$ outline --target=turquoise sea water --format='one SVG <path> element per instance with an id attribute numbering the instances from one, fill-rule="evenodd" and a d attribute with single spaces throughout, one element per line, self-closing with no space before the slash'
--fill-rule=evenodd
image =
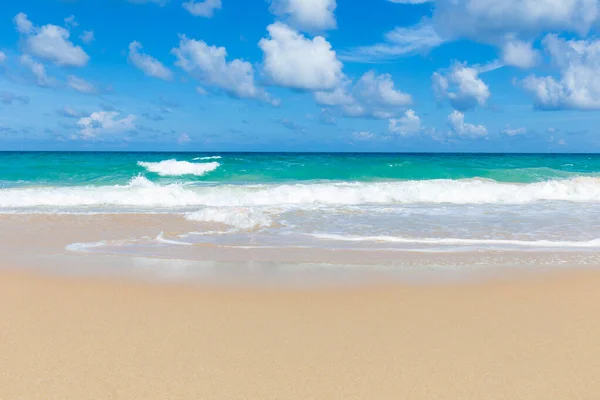
<path id="1" fill-rule="evenodd" d="M 530 183 L 553 179 L 561 179 L 579 176 L 595 176 L 600 174 L 600 155 L 464 154 L 335 154 L 231 153 L 106 153 L 0 152 L 0 187 L 38 185 L 95 185 L 126 184 L 132 177 L 141 174 L 154 182 L 174 182 L 270 183 L 318 180 L 353 181 L 419 180 L 483 178 L 504 182 Z M 219 162 L 220 166 L 214 171 L 201 175 L 187 175 L 161 176 L 141 166 L 137 162 L 158 162 L 171 159 L 196 163 Z"/>
<path id="2" fill-rule="evenodd" d="M 189 245 L 198 243 L 234 246 L 273 247 L 362 248 L 413 251 L 544 250 L 600 250 L 600 155 L 466 154 L 377 154 L 111 153 L 7 153 L 0 153 L 0 213 L 35 214 L 58 213 L 168 213 L 193 222 L 197 228 L 194 232 L 181 232 L 167 238 L 158 229 L 156 239 L 126 238 L 110 248 L 143 244 L 143 248 Z"/>

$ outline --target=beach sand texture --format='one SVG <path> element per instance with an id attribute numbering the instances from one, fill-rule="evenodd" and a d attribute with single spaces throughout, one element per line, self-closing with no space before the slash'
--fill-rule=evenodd
<path id="1" fill-rule="evenodd" d="M 4 272 L 0 277 L 0 399 L 444 399 L 599 399 L 600 390 L 600 273 L 590 271 L 556 273 L 490 282 L 421 286 L 377 286 L 358 288 L 285 290 L 281 289 L 219 288 L 150 284 L 96 279 L 73 279 Z"/>

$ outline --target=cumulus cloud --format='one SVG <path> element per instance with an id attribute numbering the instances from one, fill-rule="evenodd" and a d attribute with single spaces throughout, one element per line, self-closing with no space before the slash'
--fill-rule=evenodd
<path id="1" fill-rule="evenodd" d="M 80 118 L 77 123 L 79 127 L 82 138 L 87 139 L 94 139 L 100 134 L 116 134 L 130 131 L 135 129 L 134 121 L 136 120 L 136 116 L 131 114 L 119 119 L 120 112 L 97 111 L 86 117 Z"/>
<path id="2" fill-rule="evenodd" d="M 594 110 L 600 109 L 600 40 L 567 40 L 551 34 L 544 37 L 543 44 L 553 63 L 559 71 L 559 77 L 548 76 L 540 77 L 533 75 L 527 77 L 522 81 L 523 87 L 533 95 L 535 106 L 540 109 L 552 110 L 565 109 Z"/>
<path id="3" fill-rule="evenodd" d="M 445 41 L 437 32 L 429 20 L 424 20 L 416 25 L 408 27 L 397 27 L 393 30 L 385 34 L 385 41 L 371 46 L 365 46 L 356 48 L 342 53 L 341 58 L 348 61 L 369 62 L 374 62 L 383 61 L 403 56 L 407 56 L 426 52 L 440 45 Z"/>
<path id="4" fill-rule="evenodd" d="M 153 77 L 165 80 L 171 80 L 173 75 L 170 69 L 164 66 L 161 62 L 147 54 L 141 53 L 142 46 L 140 42 L 134 41 L 129 44 L 129 53 L 128 58 L 131 63 L 147 75 Z"/>
<path id="5" fill-rule="evenodd" d="M 189 0 L 181 5 L 191 14 L 195 16 L 199 16 L 208 18 L 212 18 L 214 15 L 214 11 L 222 8 L 221 0 L 206 0 L 202 1 L 194 0 Z"/>
<path id="6" fill-rule="evenodd" d="M 331 89 L 338 85 L 342 76 L 342 64 L 338 59 L 329 42 L 324 37 L 320 36 L 309 39 L 286 25 L 278 22 L 267 27 L 270 38 L 260 39 L 259 46 L 264 51 L 264 73 L 272 83 L 280 86 L 304 90 L 326 90 Z"/>
<path id="7" fill-rule="evenodd" d="M 465 111 L 475 108 L 477 105 L 484 106 L 491 94 L 489 88 L 479 77 L 480 70 L 473 67 L 469 67 L 465 64 L 459 63 L 455 63 L 446 73 L 435 72 L 432 77 L 432 87 L 438 103 L 448 100 L 452 107 L 460 111 Z"/>
<path id="8" fill-rule="evenodd" d="M 82 78 L 78 77 L 74 75 L 69 75 L 68 77 L 67 84 L 69 87 L 79 92 L 87 94 L 93 94 L 97 93 L 96 87 L 91 83 Z"/>
<path id="9" fill-rule="evenodd" d="M 353 132 L 353 138 L 356 140 L 370 140 L 375 138 L 375 134 L 371 133 L 373 132 L 365 131 L 360 131 L 356 132 Z"/>
<path id="10" fill-rule="evenodd" d="M 53 78 L 48 76 L 45 68 L 42 64 L 35 61 L 31 56 L 27 55 L 22 55 L 20 58 L 20 62 L 24 67 L 28 68 L 33 75 L 35 84 L 41 87 L 52 87 L 56 85 L 56 80 Z"/>
<path id="11" fill-rule="evenodd" d="M 350 80 L 345 79 L 340 86 L 330 91 L 317 91 L 314 95 L 315 99 L 318 104 L 337 108 L 345 115 L 351 117 L 367 117 L 384 119 L 392 117 L 404 108 L 412 103 L 412 97 L 408 94 L 396 89 L 390 74 L 376 75 L 374 71 L 369 71 L 362 76 L 354 85 Z"/>
<path id="12" fill-rule="evenodd" d="M 408 109 L 401 118 L 397 119 L 389 119 L 389 131 L 403 136 L 407 136 L 415 134 L 421 132 L 421 119 L 416 114 L 414 110 Z"/>
<path id="13" fill-rule="evenodd" d="M 502 60 L 504 64 L 520 68 L 527 69 L 534 67 L 540 63 L 541 57 L 540 52 L 533 48 L 531 41 L 523 41 L 516 39 L 509 39 L 503 44 L 502 51 Z"/>
<path id="14" fill-rule="evenodd" d="M 282 19 L 288 24 L 301 31 L 308 32 L 322 31 L 336 28 L 336 21 L 334 13 L 337 5 L 335 0 L 271 0 L 270 12 Z"/>
<path id="15" fill-rule="evenodd" d="M 463 113 L 455 110 L 448 116 L 448 124 L 451 130 L 451 133 L 455 134 L 461 137 L 474 138 L 479 138 L 487 136 L 487 128 L 482 125 L 476 125 L 465 122 Z"/>
<path id="16" fill-rule="evenodd" d="M 563 32 L 586 36 L 600 17 L 600 1 L 594 0 L 431 0 L 434 5 L 431 20 L 409 28 L 399 27 L 387 35 L 384 42 L 370 46 L 354 49 L 341 55 L 344 60 L 367 62 L 379 62 L 389 59 L 426 51 L 445 42 L 461 39 L 469 39 L 479 43 L 489 44 L 498 48 L 507 65 L 512 65 L 522 68 L 530 68 L 537 60 L 534 49 L 527 44 L 548 32 Z M 396 3 L 411 4 L 425 3 L 425 0 L 388 0 Z M 399 33 L 398 39 L 393 38 L 395 32 Z"/>
<path id="17" fill-rule="evenodd" d="M 455 38 L 464 38 L 493 43 L 502 41 L 507 34 L 513 34 L 520 38 L 533 38 L 544 32 L 551 31 L 566 31 L 584 35 L 589 31 L 599 16 L 599 5 L 597 0 L 441 0 L 437 0 L 433 17 L 437 29 L 444 37 Z"/>
<path id="18" fill-rule="evenodd" d="M 95 39 L 95 35 L 93 30 L 89 30 L 91 31 L 84 31 L 79 37 L 81 41 L 87 44 L 88 44 L 94 41 Z"/>
<path id="19" fill-rule="evenodd" d="M 62 27 L 50 24 L 39 27 L 34 26 L 24 13 L 19 13 L 14 19 L 17 30 L 22 34 L 24 51 L 41 59 L 47 60 L 61 66 L 68 66 L 81 67 L 86 65 L 89 61 L 89 57 L 81 47 L 75 45 L 69 40 L 70 32 L 66 29 Z"/>
<path id="20" fill-rule="evenodd" d="M 508 124 L 502 131 L 501 133 L 507 136 L 516 136 L 523 135 L 527 133 L 527 129 L 525 128 L 511 128 Z"/>
<path id="21" fill-rule="evenodd" d="M 28 105 L 30 100 L 29 97 L 25 96 L 18 95 L 14 93 L 6 91 L 2 91 L 4 92 L 0 92 L 0 102 L 5 105 L 12 105 L 12 104 L 17 102 L 22 104 L 23 105 Z"/>
<path id="22" fill-rule="evenodd" d="M 64 19 L 65 25 L 69 27 L 76 27 L 80 25 L 78 24 L 80 23 L 76 22 L 74 14 Z"/>
<path id="23" fill-rule="evenodd" d="M 205 86 L 220 88 L 231 96 L 239 98 L 253 98 L 274 103 L 270 96 L 261 89 L 257 87 L 255 83 L 253 66 L 249 62 L 238 59 L 227 62 L 227 50 L 223 47 L 211 46 L 204 42 L 188 38 L 182 35 L 180 39 L 179 47 L 172 50 L 177 59 L 176 65 L 201 82 Z"/>

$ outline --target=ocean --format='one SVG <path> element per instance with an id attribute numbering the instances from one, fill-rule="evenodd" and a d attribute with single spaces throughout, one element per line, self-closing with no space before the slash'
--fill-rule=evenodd
<path id="1" fill-rule="evenodd" d="M 245 248 L 311 248 L 335 250 L 354 249 L 419 252 L 510 251 L 600 251 L 600 155 L 498 154 L 409 154 L 199 153 L 3 152 L 0 156 L 0 214 L 169 214 L 195 224 L 190 232 L 162 232 L 158 226 L 156 238 L 123 237 L 122 242 L 74 244 L 72 250 L 111 248 L 139 246 L 144 248 L 192 246 L 198 244 Z"/>

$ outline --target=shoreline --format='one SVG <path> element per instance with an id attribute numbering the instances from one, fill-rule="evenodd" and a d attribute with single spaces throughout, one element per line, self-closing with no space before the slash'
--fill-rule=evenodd
<path id="1" fill-rule="evenodd" d="M 354 249 L 337 250 L 285 248 L 236 248 L 211 244 L 187 246 L 171 246 L 155 242 L 145 247 L 115 247 L 115 252 L 108 246 L 99 251 L 82 252 L 68 251 L 66 247 L 72 244 L 148 237 L 155 238 L 163 231 L 166 236 L 193 231 L 199 228 L 197 223 L 188 221 L 179 215 L 151 214 L 102 214 L 90 215 L 0 214 L 0 249 L 3 255 L 3 265 L 45 273 L 52 272 L 65 275 L 130 278 L 154 281 L 203 282 L 217 284 L 259 284 L 264 281 L 270 285 L 306 283 L 310 285 L 324 282 L 331 286 L 338 280 L 344 285 L 365 282 L 390 281 L 396 283 L 458 282 L 466 280 L 493 279 L 499 277 L 565 269 L 589 269 L 600 265 L 600 254 L 592 251 L 516 251 L 414 252 Z"/>
<path id="2" fill-rule="evenodd" d="M 355 274 L 351 271 L 334 271 L 329 280 L 319 267 L 311 281 L 309 269 L 286 270 L 281 263 L 170 260 L 129 255 L 76 254 L 65 251 L 65 245 L 77 238 L 89 241 L 133 235 L 156 235 L 156 229 L 178 231 L 186 221 L 162 215 L 138 217 L 108 215 L 78 216 L 0 216 L 0 240 L 3 256 L 0 267 L 0 399 L 92 400 L 113 398 L 176 399 L 366 399 L 454 399 L 595 400 L 600 389 L 600 363 L 595 356 L 600 350 L 600 263 L 536 265 L 537 256 L 524 252 L 511 255 L 529 259 L 528 267 L 500 268 L 436 271 L 410 270 L 405 274 Z M 412 255 L 425 264 L 423 255 Z M 344 253 L 350 261 L 354 253 Z M 572 254 L 579 261 L 581 253 Z"/>

